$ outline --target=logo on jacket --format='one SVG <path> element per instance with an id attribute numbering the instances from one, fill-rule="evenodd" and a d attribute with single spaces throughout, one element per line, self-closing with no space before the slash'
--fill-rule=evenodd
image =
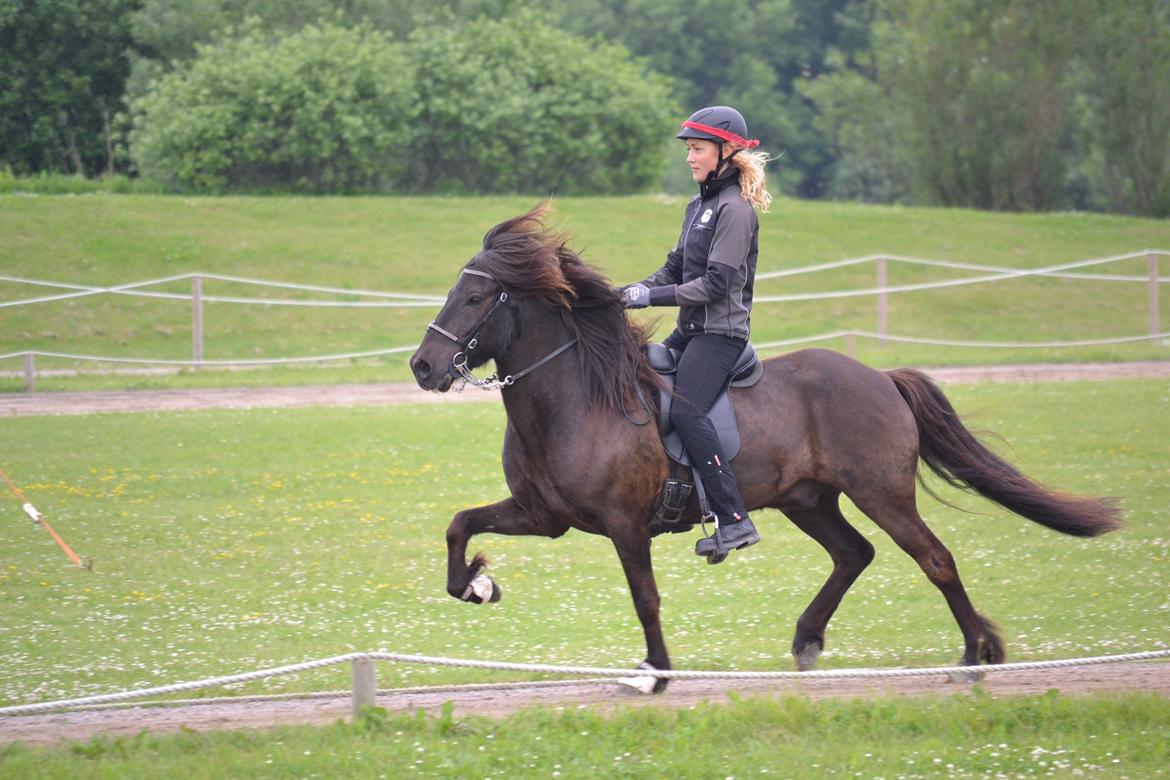
<path id="1" fill-rule="evenodd" d="M 705 210 L 700 219 L 701 223 L 705 224 L 710 221 L 713 214 L 713 209 L 709 208 Z"/>

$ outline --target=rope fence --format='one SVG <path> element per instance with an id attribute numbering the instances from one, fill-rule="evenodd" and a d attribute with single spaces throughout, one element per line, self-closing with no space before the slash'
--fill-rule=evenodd
<path id="1" fill-rule="evenodd" d="M 350 663 L 353 668 L 352 698 L 355 713 L 363 706 L 374 704 L 377 692 L 374 662 L 379 661 L 519 672 L 610 678 L 643 678 L 740 680 L 883 679 L 949 675 L 956 676 L 991 673 L 1004 673 L 1119 663 L 1170 657 L 1170 649 L 1116 655 L 991 665 L 893 669 L 855 669 L 812 671 L 698 671 L 586 667 L 473 660 L 382 652 L 352 653 L 256 671 L 144 689 L 0 708 L 0 716 L 26 715 L 113 703 L 240 683 Z M 567 681 L 544 681 L 544 685 L 563 684 Z M 480 690 L 494 688 L 493 684 L 475 686 Z M 518 684 L 500 684 L 514 688 Z"/>
<path id="2" fill-rule="evenodd" d="M 877 297 L 876 329 L 837 331 L 755 345 L 761 349 L 785 347 L 845 338 L 848 353 L 853 354 L 856 338 L 912 344 L 967 348 L 1012 349 L 1067 348 L 1124 344 L 1168 339 L 1169 334 L 1160 328 L 1159 286 L 1170 279 L 1160 275 L 1159 260 L 1170 250 L 1146 249 L 1134 252 L 1027 269 L 884 254 L 871 255 L 789 269 L 756 273 L 757 282 L 868 264 L 876 267 L 876 283 L 873 287 L 815 292 L 755 296 L 754 303 L 810 301 L 871 296 Z M 1147 282 L 1148 329 L 1146 335 L 1047 342 L 1000 342 L 935 339 L 889 333 L 889 295 L 996 282 L 1023 278 L 1044 278 L 1104 282 Z M 1 309 L 55 302 L 105 294 L 127 295 L 189 302 L 192 309 L 192 359 L 180 359 L 120 357 L 35 350 L 23 350 L 0 355 L 0 360 L 22 359 L 26 390 L 35 390 L 37 358 L 145 366 L 202 367 L 233 368 L 321 363 L 380 357 L 411 351 L 413 345 L 357 352 L 283 358 L 205 360 L 204 355 L 204 303 L 341 308 L 434 308 L 443 304 L 445 296 L 289 283 L 220 274 L 187 273 L 113 286 L 94 286 L 2 275 L 0 282 L 64 289 L 65 293 L 0 302 Z M 361 298 L 368 300 L 331 300 L 204 295 L 204 281 Z M 979 272 L 976 276 L 914 284 L 888 285 L 888 265 L 892 263 Z M 1148 267 L 1146 275 L 1085 273 L 1079 269 L 1145 258 Z M 182 282 L 191 284 L 190 294 L 145 289 Z"/>

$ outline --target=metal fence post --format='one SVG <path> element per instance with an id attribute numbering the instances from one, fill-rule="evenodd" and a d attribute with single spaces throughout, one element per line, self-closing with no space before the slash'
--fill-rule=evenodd
<path id="1" fill-rule="evenodd" d="M 192 319 L 193 327 L 192 331 L 193 343 L 193 359 L 197 365 L 203 361 L 203 319 L 202 296 L 202 280 L 200 275 L 193 275 L 192 280 Z"/>
<path id="2" fill-rule="evenodd" d="M 1147 255 L 1148 267 L 1148 311 L 1149 335 L 1156 336 L 1160 331 L 1159 308 L 1159 266 L 1158 255 L 1151 253 Z"/>
<path id="3" fill-rule="evenodd" d="M 352 694 L 353 716 L 358 717 L 363 707 L 376 705 L 376 696 L 377 690 L 375 661 L 370 658 L 358 658 L 353 661 L 352 682 Z"/>
<path id="4" fill-rule="evenodd" d="M 886 290 L 888 283 L 887 257 L 879 257 L 876 262 L 877 268 L 877 274 L 876 285 L 879 290 L 877 304 L 877 329 L 880 343 L 884 344 L 888 329 L 888 294 Z"/>
<path id="5" fill-rule="evenodd" d="M 25 352 L 23 356 L 25 387 L 26 392 L 31 393 L 35 392 L 36 371 L 35 364 L 35 355 L 31 352 Z"/>

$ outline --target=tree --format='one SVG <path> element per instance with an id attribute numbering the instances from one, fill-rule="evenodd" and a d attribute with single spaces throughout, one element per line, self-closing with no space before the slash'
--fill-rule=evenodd
<path id="1" fill-rule="evenodd" d="M 113 171 L 116 163 L 112 125 L 113 115 L 122 109 L 122 96 L 129 67 L 126 53 L 131 44 L 129 17 L 137 2 L 125 0 L 0 0 L 0 166 L 9 165 L 18 175 L 47 170 L 86 175 Z"/>
<path id="2" fill-rule="evenodd" d="M 921 201 L 986 209 L 1039 210 L 1063 207 L 1067 202 L 1064 187 L 1069 145 L 1069 93 L 1066 80 L 1072 62 L 1071 21 L 1062 6 L 1014 0 L 957 0 L 943 5 L 927 0 L 910 0 L 891 5 L 893 24 L 883 28 L 885 35 L 875 41 L 879 72 L 895 99 L 894 105 L 916 193 Z"/>
<path id="3" fill-rule="evenodd" d="M 1088 154 L 1088 174 L 1093 186 L 1101 192 L 1107 206 L 1113 210 L 1162 217 L 1170 216 L 1170 4 L 1164 0 L 1133 0 L 1119 4 L 1096 0 L 1077 0 L 1073 5 L 1080 19 L 1089 21 L 1079 28 L 1078 43 L 1079 59 L 1087 76 L 1084 82 L 1092 147 Z"/>
<path id="4" fill-rule="evenodd" d="M 498 21 L 485 18 L 461 26 L 420 28 L 409 42 L 422 107 L 407 185 L 420 191 L 491 193 L 512 192 L 569 194 L 584 193 L 625 193 L 646 188 L 661 172 L 663 146 L 671 139 L 678 108 L 670 98 L 670 83 L 617 46 L 588 41 L 552 27 L 525 13 Z"/>
<path id="5" fill-rule="evenodd" d="M 151 92 L 133 102 L 132 154 L 142 174 L 179 188 L 211 191 L 273 189 L 320 193 L 389 190 L 400 180 L 418 108 L 410 65 L 398 44 L 365 26 L 352 30 L 330 25 L 309 25 L 291 36 L 266 36 L 254 24 L 214 45 L 198 45 L 196 59 L 159 78 Z"/>

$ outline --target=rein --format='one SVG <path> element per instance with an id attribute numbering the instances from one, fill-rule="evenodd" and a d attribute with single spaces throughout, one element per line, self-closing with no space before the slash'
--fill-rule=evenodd
<path id="1" fill-rule="evenodd" d="M 479 332 L 486 322 L 502 307 L 509 297 L 506 291 L 502 290 L 490 310 L 473 326 L 468 337 L 462 338 L 456 336 L 433 321 L 427 325 L 427 331 L 432 330 L 458 344 L 459 350 L 452 358 L 452 366 L 461 376 L 463 383 L 456 391 L 461 392 L 468 383 L 484 390 L 494 390 L 509 386 L 538 369 L 576 344 L 579 339 L 575 337 L 538 361 L 519 372 L 500 378 L 497 372 L 483 379 L 476 377 L 468 366 L 469 352 L 475 349 L 478 344 Z M 475 269 L 463 268 L 462 273 L 475 275 L 496 281 L 490 274 Z"/>

